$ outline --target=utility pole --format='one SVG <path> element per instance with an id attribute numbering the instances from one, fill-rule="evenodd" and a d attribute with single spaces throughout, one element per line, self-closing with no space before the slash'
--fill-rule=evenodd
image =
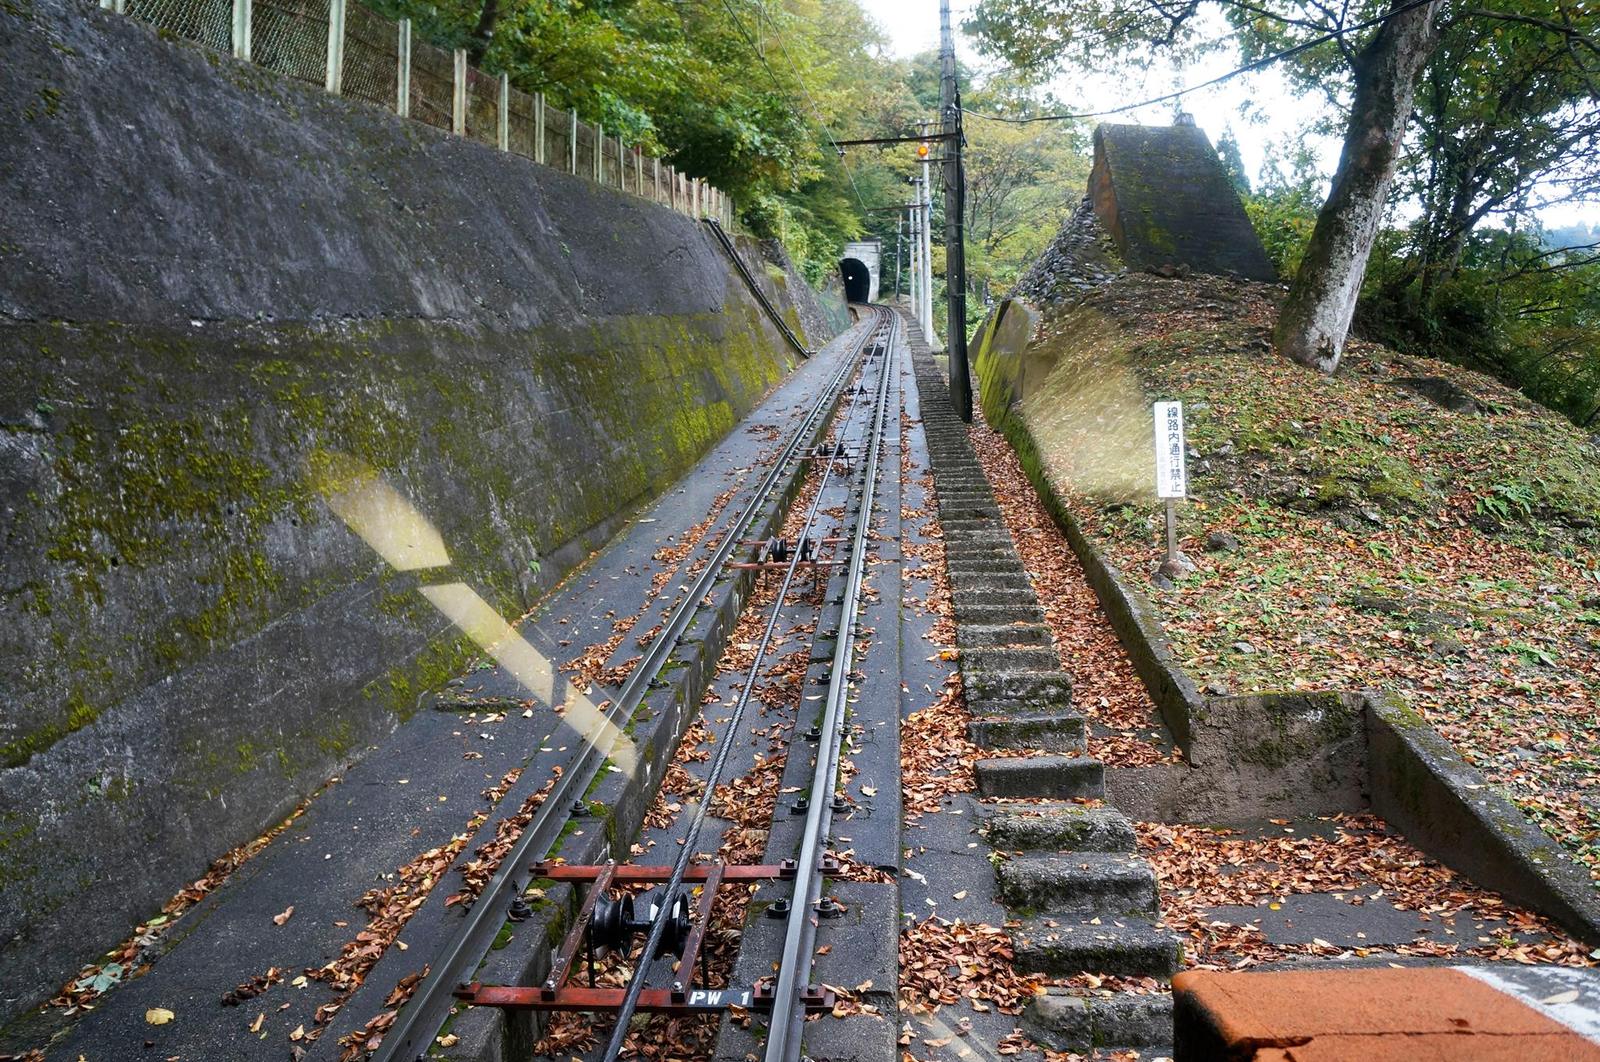
<path id="1" fill-rule="evenodd" d="M 963 126 L 949 0 L 940 0 L 941 54 L 941 126 L 943 148 L 942 180 L 944 191 L 947 298 L 947 333 L 952 400 L 958 416 L 967 423 L 972 421 L 972 399 L 965 315 L 966 273 L 964 259 L 964 231 L 965 191 L 963 161 Z"/>
<path id="2" fill-rule="evenodd" d="M 897 301 L 901 292 L 901 266 L 903 246 L 904 217 L 897 216 L 895 275 L 894 294 Z"/>
<path id="3" fill-rule="evenodd" d="M 920 223 L 920 191 L 916 191 L 914 201 L 908 205 L 908 223 L 910 239 L 910 299 L 913 318 L 920 324 L 922 319 L 921 311 L 922 293 L 922 231 Z M 916 188 L 917 180 L 913 178 L 911 184 Z"/>
<path id="4" fill-rule="evenodd" d="M 918 211 L 921 230 L 923 265 L 921 299 L 922 314 L 919 321 L 930 348 L 937 349 L 937 337 L 934 332 L 932 309 L 933 305 L 931 255 L 931 206 L 932 202 L 931 159 L 925 153 L 922 163 L 922 174 L 918 188 Z M 927 123 L 923 123 L 923 133 L 927 132 Z"/>

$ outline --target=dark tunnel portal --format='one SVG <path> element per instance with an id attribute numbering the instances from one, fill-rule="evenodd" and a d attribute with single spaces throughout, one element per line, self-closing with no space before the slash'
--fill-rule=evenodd
<path id="1" fill-rule="evenodd" d="M 846 258 L 839 261 L 847 302 L 863 304 L 869 302 L 871 281 L 869 268 L 857 258 Z"/>

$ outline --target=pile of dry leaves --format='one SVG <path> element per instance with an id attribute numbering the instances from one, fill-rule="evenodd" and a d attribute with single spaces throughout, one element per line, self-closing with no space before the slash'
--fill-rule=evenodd
<path id="1" fill-rule="evenodd" d="M 1349 948 L 1355 957 L 1388 952 L 1406 956 L 1463 957 L 1578 966 L 1596 965 L 1589 949 L 1528 912 L 1508 905 L 1501 896 L 1476 888 L 1393 834 L 1376 817 L 1336 816 L 1332 836 L 1287 833 L 1258 838 L 1216 828 L 1148 823 L 1136 824 L 1142 854 L 1154 865 L 1161 884 L 1164 921 L 1187 937 L 1188 961 L 1199 966 L 1241 968 L 1298 955 L 1342 956 L 1346 950 L 1320 939 L 1308 944 L 1268 942 L 1258 927 L 1219 920 L 1214 915 L 1219 906 L 1278 907 L 1292 895 L 1328 893 L 1356 907 L 1379 900 L 1398 909 L 1418 912 L 1421 920 L 1437 924 L 1438 933 L 1403 945 Z"/>

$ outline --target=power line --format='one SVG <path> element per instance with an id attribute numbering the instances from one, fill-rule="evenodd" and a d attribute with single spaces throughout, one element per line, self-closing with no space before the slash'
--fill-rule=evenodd
<path id="1" fill-rule="evenodd" d="M 1242 74 L 1260 70 L 1305 51 L 1354 32 L 1380 25 L 1413 9 L 1439 0 L 1411 0 L 1402 6 L 1385 14 L 1345 27 L 1330 31 L 1310 40 L 1264 57 L 1208 80 L 1182 89 L 1135 103 L 1100 111 L 1043 115 L 1019 118 L 988 114 L 963 108 L 963 112 L 977 118 L 1011 124 L 1028 124 L 1036 122 L 1074 120 L 1110 116 L 1170 101 L 1222 83 Z"/>

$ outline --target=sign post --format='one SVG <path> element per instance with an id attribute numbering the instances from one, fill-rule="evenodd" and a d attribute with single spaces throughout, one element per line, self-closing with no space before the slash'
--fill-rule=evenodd
<path id="1" fill-rule="evenodd" d="M 1178 557 L 1176 517 L 1176 501 L 1187 496 L 1184 429 L 1182 403 L 1176 400 L 1154 403 L 1154 428 L 1157 497 L 1165 501 L 1166 546 L 1165 564 L 1172 564 Z"/>

